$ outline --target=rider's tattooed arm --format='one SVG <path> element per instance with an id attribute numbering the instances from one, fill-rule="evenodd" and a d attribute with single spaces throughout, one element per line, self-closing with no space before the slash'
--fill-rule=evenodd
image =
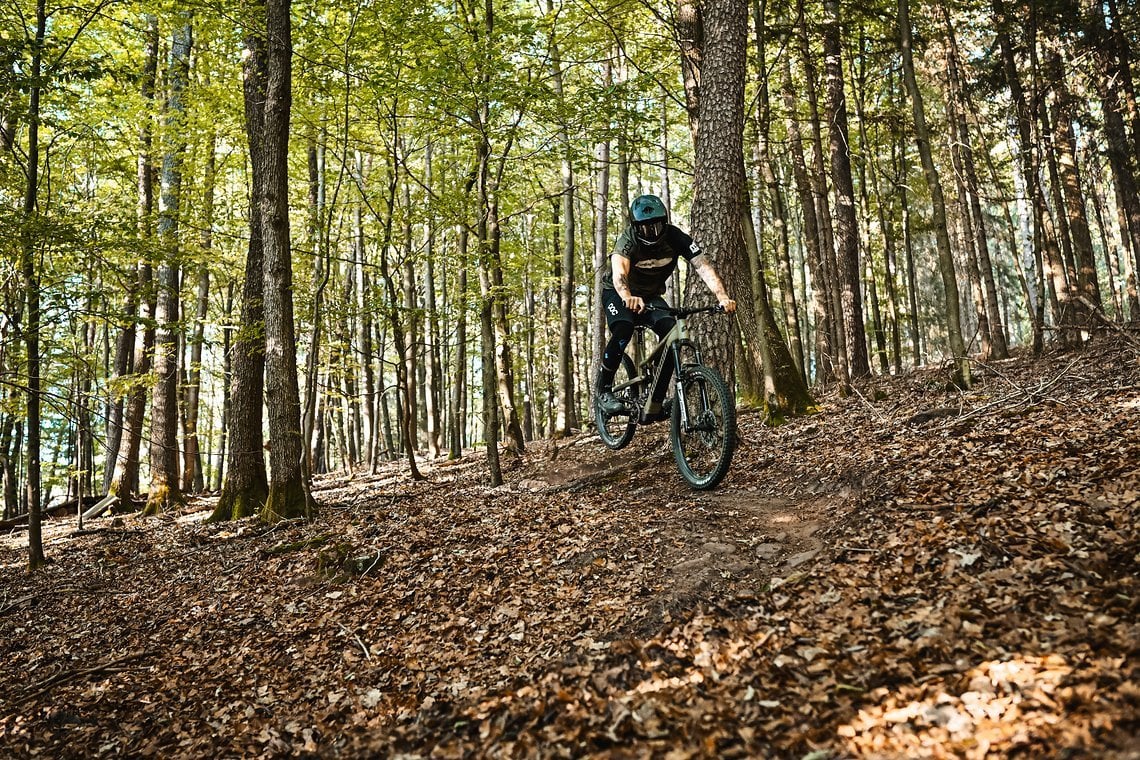
<path id="1" fill-rule="evenodd" d="M 630 259 L 614 253 L 611 257 L 612 278 L 615 290 L 622 299 L 627 308 L 635 313 L 639 313 L 644 310 L 644 302 L 642 298 L 633 295 L 630 289 L 628 281 L 631 265 Z"/>
<path id="2" fill-rule="evenodd" d="M 702 253 L 692 259 L 690 263 L 717 300 L 719 304 L 725 308 L 730 313 L 735 310 L 735 301 L 730 298 L 724 285 L 708 256 Z"/>
<path id="3" fill-rule="evenodd" d="M 630 270 L 630 260 L 626 257 L 615 254 L 611 257 L 612 273 L 612 278 L 616 292 L 625 300 L 631 298 L 631 293 L 628 282 L 628 277 Z"/>

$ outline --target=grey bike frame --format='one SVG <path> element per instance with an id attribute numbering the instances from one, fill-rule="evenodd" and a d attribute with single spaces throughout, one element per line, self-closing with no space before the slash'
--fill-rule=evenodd
<path id="1" fill-rule="evenodd" d="M 645 382 L 649 382 L 647 398 L 652 396 L 652 389 L 657 387 L 665 366 L 663 355 L 666 351 L 671 352 L 674 363 L 674 382 L 676 386 L 675 392 L 678 397 L 683 393 L 681 379 L 681 347 L 688 347 L 693 353 L 694 362 L 701 363 L 699 349 L 689 338 L 687 327 L 687 317 L 675 317 L 675 325 L 657 344 L 649 355 L 645 355 L 644 332 L 650 328 L 646 325 L 638 325 L 631 345 L 635 369 L 638 374 L 626 382 L 615 385 L 614 392 Z M 681 403 L 682 427 L 687 428 L 688 423 L 686 405 Z"/>

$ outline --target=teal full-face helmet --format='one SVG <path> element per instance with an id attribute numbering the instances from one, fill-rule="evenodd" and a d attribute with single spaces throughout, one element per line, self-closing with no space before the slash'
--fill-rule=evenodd
<path id="1" fill-rule="evenodd" d="M 642 245 L 653 245 L 658 242 L 668 221 L 668 210 L 660 198 L 654 195 L 641 195 L 634 200 L 630 207 L 630 221 L 636 238 Z"/>

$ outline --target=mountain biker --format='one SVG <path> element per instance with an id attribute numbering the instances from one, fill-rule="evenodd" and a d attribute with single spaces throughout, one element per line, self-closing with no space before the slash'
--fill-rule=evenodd
<path id="1" fill-rule="evenodd" d="M 728 294 L 711 261 L 687 233 L 669 223 L 669 211 L 656 195 L 641 195 L 632 202 L 629 212 L 629 225 L 618 239 L 611 257 L 611 270 L 603 276 L 601 299 L 611 337 L 605 348 L 597 376 L 597 402 L 602 411 L 611 414 L 631 411 L 613 393 L 614 377 L 636 324 L 649 325 L 660 338 L 668 334 L 676 320 L 666 311 L 668 305 L 662 296 L 680 257 L 684 256 L 727 313 L 735 312 L 736 303 Z M 663 395 L 668 387 L 668 375 L 644 412 L 650 418 L 661 415 Z M 671 365 L 664 370 L 668 374 L 674 370 Z"/>

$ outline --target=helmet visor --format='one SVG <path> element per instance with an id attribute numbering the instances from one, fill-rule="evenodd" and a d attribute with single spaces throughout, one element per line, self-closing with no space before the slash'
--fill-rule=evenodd
<path id="1" fill-rule="evenodd" d="M 643 222 L 639 222 L 634 225 L 635 234 L 640 243 L 647 244 L 654 244 L 659 240 L 664 230 L 665 222 L 663 219 L 654 219 Z"/>

